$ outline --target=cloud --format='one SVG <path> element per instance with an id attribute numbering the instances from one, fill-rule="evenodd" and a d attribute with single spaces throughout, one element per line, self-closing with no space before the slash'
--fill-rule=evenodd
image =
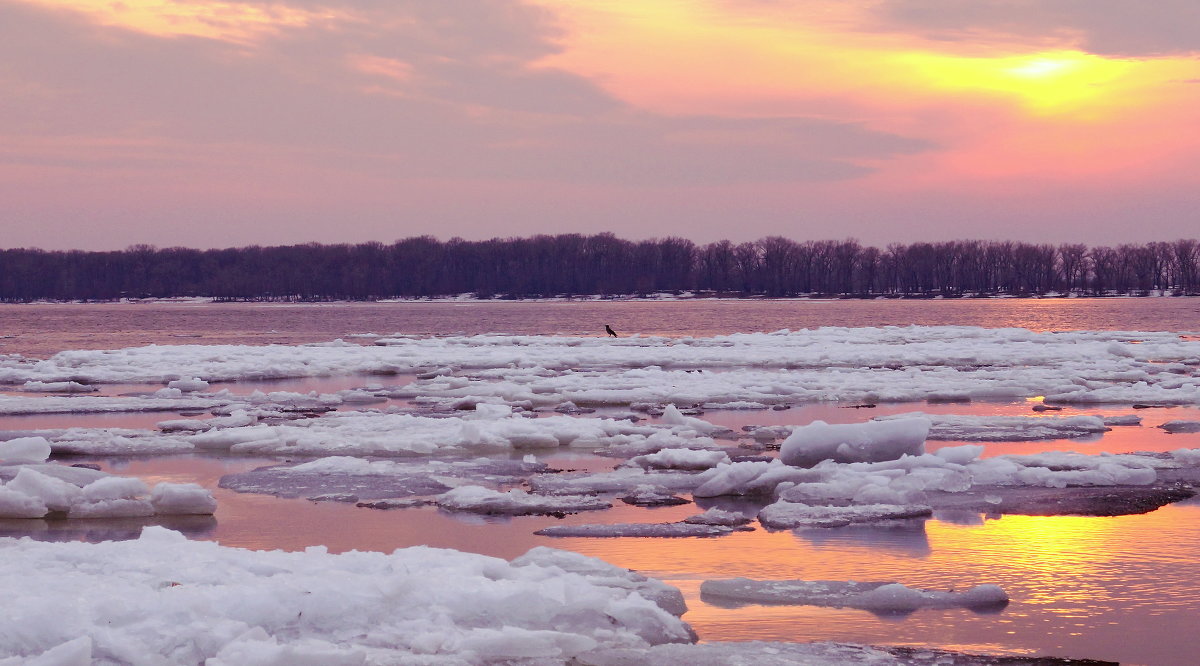
<path id="1" fill-rule="evenodd" d="M 206 36 L 152 34 L 97 21 L 93 15 L 26 5 L 0 6 L 0 62 L 10 63 L 1 80 L 18 95 L 0 110 L 0 128 L 25 140 L 0 158 L 9 163 L 101 164 L 108 154 L 111 169 L 136 169 L 138 164 L 156 164 L 150 178 L 161 177 L 162 146 L 170 146 L 178 161 L 212 169 L 213 145 L 230 153 L 276 151 L 282 161 L 310 160 L 321 169 L 341 168 L 395 178 L 519 179 L 642 186 L 852 178 L 870 171 L 869 161 L 931 148 L 929 144 L 845 122 L 811 118 L 737 119 L 653 115 L 630 108 L 581 76 L 538 64 L 542 58 L 558 51 L 561 33 L 552 15 L 539 8 L 504 0 L 391 1 L 338 5 L 293 3 L 287 12 L 315 12 L 318 5 L 339 19 L 318 24 L 288 25 L 257 35 L 254 47 Z M 81 156 L 70 156 L 71 137 L 76 137 Z"/>
<path id="2" fill-rule="evenodd" d="M 887 30 L 918 30 L 928 38 L 951 40 L 978 40 L 997 35 L 1025 40 L 1063 42 L 1097 55 L 1135 58 L 1200 53 L 1200 3 L 1190 0 L 883 0 L 869 9 L 880 28 Z"/>

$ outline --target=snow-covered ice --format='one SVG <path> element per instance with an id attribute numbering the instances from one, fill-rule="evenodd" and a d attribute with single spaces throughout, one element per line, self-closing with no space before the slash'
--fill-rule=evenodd
<path id="1" fill-rule="evenodd" d="M 580 555 L 538 547 L 512 562 L 458 551 L 416 547 L 390 553 L 368 552 L 329 553 L 321 546 L 300 552 L 250 551 L 190 540 L 163 528 L 147 527 L 139 540 L 97 543 L 44 543 L 26 539 L 0 538 L 0 594 L 6 601 L 0 632 L 0 664 L 30 664 L 36 657 L 53 664 L 119 663 L 296 664 L 484 664 L 506 660 L 558 664 L 598 648 L 644 648 L 661 643 L 694 641 L 692 631 L 676 616 L 684 611 L 678 592 L 632 572 Z"/>

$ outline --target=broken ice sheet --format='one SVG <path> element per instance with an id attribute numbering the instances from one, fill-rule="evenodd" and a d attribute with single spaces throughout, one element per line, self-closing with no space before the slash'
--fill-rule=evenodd
<path id="1" fill-rule="evenodd" d="M 821 581 L 787 580 L 754 580 L 743 578 L 704 581 L 701 586 L 701 600 L 714 605 L 732 607 L 749 604 L 792 604 L 857 608 L 881 614 L 907 614 L 922 608 L 942 608 L 961 607 L 983 612 L 993 612 L 1003 609 L 1009 602 L 1008 595 L 996 584 L 982 584 L 960 591 L 950 590 L 946 591 L 912 588 L 893 582 Z"/>

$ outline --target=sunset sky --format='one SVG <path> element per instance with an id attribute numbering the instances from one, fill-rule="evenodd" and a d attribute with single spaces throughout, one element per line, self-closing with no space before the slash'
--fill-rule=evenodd
<path id="1" fill-rule="evenodd" d="M 135 243 L 195 247 L 392 240 L 413 235 L 480 237 L 611 231 L 628 239 L 680 235 L 701 242 L 782 234 L 799 240 L 854 237 L 866 243 L 970 238 L 1101 244 L 1200 236 L 1200 2 L 1185 0 L 330 0 L 259 2 L 189 0 L 0 0 L 0 247 L 115 249 Z"/>

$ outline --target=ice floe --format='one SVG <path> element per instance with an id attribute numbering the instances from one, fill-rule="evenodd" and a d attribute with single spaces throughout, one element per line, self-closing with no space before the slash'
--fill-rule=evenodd
<path id="1" fill-rule="evenodd" d="M 134 541 L 97 543 L 43 543 L 27 539 L 0 539 L 0 593 L 6 600 L 5 620 L 0 630 L 0 664 L 144 663 L 153 654 L 155 663 L 260 664 L 363 664 L 374 663 L 479 664 L 506 661 L 561 663 L 583 653 L 604 648 L 642 649 L 656 644 L 694 641 L 694 634 L 677 616 L 685 610 L 677 591 L 632 572 L 579 555 L 539 547 L 512 561 L 449 550 L 415 547 L 389 553 L 359 552 L 332 554 L 317 546 L 298 552 L 244 550 L 190 540 L 175 532 L 150 526 Z"/>
<path id="2" fill-rule="evenodd" d="M 882 613 L 907 613 L 922 608 L 938 608 L 961 607 L 982 610 L 999 610 L 1008 604 L 1010 598 L 998 585 L 983 584 L 958 592 L 911 588 L 895 582 L 818 581 L 792 580 L 754 580 L 743 578 L 704 581 L 701 587 L 702 599 L 711 603 L 793 604 L 857 608 Z"/>

